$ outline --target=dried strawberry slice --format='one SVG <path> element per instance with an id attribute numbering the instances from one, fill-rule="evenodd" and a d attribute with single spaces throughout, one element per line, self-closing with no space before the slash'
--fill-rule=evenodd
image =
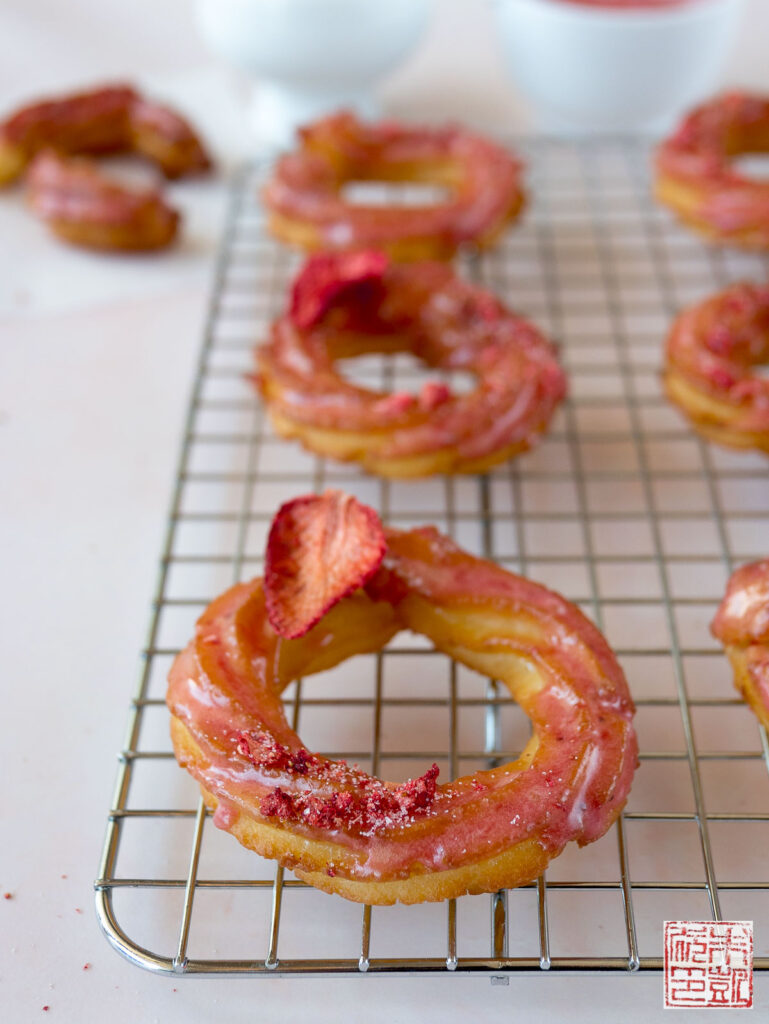
<path id="1" fill-rule="evenodd" d="M 293 323 L 301 329 L 310 328 L 319 322 L 341 292 L 356 285 L 381 279 L 388 264 L 388 258 L 385 253 L 375 250 L 337 253 L 322 253 L 312 256 L 307 262 L 293 284 L 291 295 L 290 316 Z"/>
<path id="2" fill-rule="evenodd" d="M 279 635 L 290 639 L 302 636 L 338 601 L 367 582 L 382 562 L 386 548 L 384 531 L 376 512 L 342 491 L 329 490 L 322 495 L 306 495 L 284 504 L 279 510 L 270 529 L 266 553 L 264 582 L 267 612 L 270 623 Z"/>

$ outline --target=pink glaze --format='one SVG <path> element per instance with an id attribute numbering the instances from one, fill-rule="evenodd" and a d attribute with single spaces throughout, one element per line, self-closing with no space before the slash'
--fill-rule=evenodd
<path id="1" fill-rule="evenodd" d="M 769 361 L 769 286 L 760 286 L 750 283 L 737 283 L 683 312 L 674 323 L 667 342 L 667 362 L 693 386 L 730 407 L 729 424 L 733 429 L 757 432 L 769 431 L 769 380 L 753 374 L 753 367 Z"/>
<path id="2" fill-rule="evenodd" d="M 522 201 L 521 166 L 504 148 L 483 137 L 452 127 L 440 128 L 414 127 L 391 121 L 370 125 L 359 122 L 351 113 L 342 112 L 317 121 L 301 131 L 302 148 L 278 161 L 274 176 L 262 192 L 267 208 L 286 217 L 300 219 L 319 229 L 324 249 L 366 248 L 404 239 L 435 238 L 451 246 L 480 237 L 500 226 Z M 340 196 L 340 186 L 345 180 L 383 179 L 405 167 L 413 176 L 417 164 L 429 167 L 448 162 L 461 168 L 461 178 L 452 197 L 442 204 L 406 207 L 350 205 Z"/>
<path id="3" fill-rule="evenodd" d="M 93 154 L 136 151 L 159 165 L 166 176 L 174 177 L 206 170 L 210 167 L 210 161 L 201 143 L 186 120 L 167 107 L 147 100 L 130 86 L 116 85 L 40 102 L 21 109 L 0 124 L 0 143 L 8 142 L 20 148 L 28 160 L 44 149 L 71 154 Z"/>
<path id="4" fill-rule="evenodd" d="M 483 860 L 531 837 L 553 856 L 571 839 L 583 844 L 602 836 L 625 802 L 637 761 L 637 746 L 632 724 L 633 707 L 623 674 L 602 636 L 573 605 L 542 587 L 468 555 L 432 529 L 405 532 L 389 531 L 386 561 L 363 595 L 346 599 L 306 637 L 290 642 L 277 638 L 266 621 L 261 580 L 234 587 L 215 602 L 200 619 L 195 639 L 175 662 L 169 677 L 168 706 L 194 737 L 204 756 L 184 765 L 210 791 L 229 806 L 303 836 L 337 843 L 356 858 L 332 869 L 353 878 L 380 880 L 408 876 L 417 864 L 433 872 Z M 543 679 L 542 689 L 522 700 L 540 744 L 529 766 L 511 764 L 436 786 L 437 768 L 401 786 L 373 779 L 358 769 L 307 751 L 286 720 L 279 694 L 289 681 L 277 672 L 282 649 L 302 675 L 318 650 L 328 656 L 337 638 L 333 623 L 345 622 L 345 600 L 382 623 L 391 614 L 393 631 L 408 627 L 420 601 L 456 610 L 476 608 L 509 618 L 510 630 L 493 631 L 480 641 L 487 652 L 510 652 L 534 663 Z M 368 629 L 344 638 L 344 656 L 351 654 L 351 639 L 358 639 L 360 652 L 372 648 Z M 521 619 L 527 625 L 519 640 L 515 624 Z M 229 808 L 220 815 L 222 823 L 234 820 Z M 532 628 L 540 639 L 531 646 Z"/>
<path id="5" fill-rule="evenodd" d="M 322 284 L 325 306 L 310 328 L 302 329 L 289 312 L 273 322 L 270 341 L 257 350 L 259 387 L 269 404 L 291 420 L 316 427 L 356 433 L 377 432 L 381 438 L 377 451 L 385 458 L 456 449 L 462 458 L 480 458 L 511 445 L 530 446 L 546 426 L 567 388 L 552 346 L 534 326 L 506 308 L 490 293 L 464 282 L 442 263 L 390 264 L 383 269 L 372 293 L 370 278 L 335 291 L 325 276 Z M 407 349 L 429 367 L 473 372 L 479 383 L 468 394 L 454 395 L 445 384 L 427 382 L 418 398 L 402 392 L 389 395 L 359 387 L 344 379 L 335 368 L 337 356 Z M 303 308 L 318 310 L 306 283 L 302 288 Z M 350 255 L 324 255 L 324 261 L 349 261 Z"/>
<path id="6" fill-rule="evenodd" d="M 725 236 L 750 232 L 753 244 L 769 246 L 769 182 L 754 180 L 738 172 L 731 163 L 734 155 L 750 152 L 769 152 L 769 98 L 738 92 L 725 94 L 698 107 L 687 116 L 674 134 L 658 150 L 656 161 L 658 173 L 688 190 L 696 192 L 697 202 L 690 215 L 704 222 L 719 234 Z"/>
<path id="7" fill-rule="evenodd" d="M 184 173 L 189 173 L 195 170 L 207 170 L 210 166 L 210 161 L 189 123 L 175 111 L 159 103 L 137 96 L 131 104 L 130 117 L 132 134 L 147 131 L 161 137 L 166 145 L 185 146 L 185 158 Z"/>
<path id="8" fill-rule="evenodd" d="M 239 810 L 227 800 L 222 798 L 217 805 L 215 812 L 212 819 L 215 826 L 223 830 L 228 831 L 236 822 L 240 814 Z"/>
<path id="9" fill-rule="evenodd" d="M 729 579 L 726 592 L 711 625 L 712 634 L 726 647 L 736 649 L 744 655 L 744 667 L 747 674 L 747 681 L 737 676 L 738 685 L 764 724 L 769 728 L 769 558 L 742 566 Z"/>
<path id="10" fill-rule="evenodd" d="M 110 180 L 88 162 L 75 158 L 61 156 L 54 151 L 44 151 L 34 158 L 27 173 L 27 199 L 32 210 L 44 220 L 72 224 L 96 224 L 115 227 L 141 225 L 143 221 L 153 219 L 164 225 L 170 239 L 178 226 L 179 216 L 164 200 L 156 189 L 129 189 Z"/>
<path id="11" fill-rule="evenodd" d="M 725 595 L 712 624 L 712 632 L 722 643 L 743 646 L 754 644 L 769 644 L 769 558 L 743 566 L 734 572 L 730 578 Z"/>
<path id="12" fill-rule="evenodd" d="M 73 95 L 60 99 L 42 101 L 24 108 L 7 118 L 0 126 L 0 139 L 22 146 L 30 157 L 42 148 L 51 147 L 67 152 L 107 152 L 124 148 L 128 131 L 128 112 L 138 94 L 131 87 L 119 85 Z"/>

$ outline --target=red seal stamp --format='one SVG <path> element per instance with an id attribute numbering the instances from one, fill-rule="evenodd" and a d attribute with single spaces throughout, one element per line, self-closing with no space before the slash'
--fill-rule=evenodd
<path id="1" fill-rule="evenodd" d="M 664 927 L 664 1008 L 751 1008 L 753 1004 L 753 923 L 748 921 L 715 922 L 711 921 L 665 921 Z"/>

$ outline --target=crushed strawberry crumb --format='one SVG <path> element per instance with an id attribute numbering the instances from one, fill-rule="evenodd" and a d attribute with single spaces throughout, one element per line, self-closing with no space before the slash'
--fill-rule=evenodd
<path id="1" fill-rule="evenodd" d="M 90 962 L 86 962 L 83 966 L 83 970 L 89 970 L 91 967 L 92 966 Z"/>
<path id="2" fill-rule="evenodd" d="M 399 786 L 390 786 L 364 773 L 345 769 L 351 788 L 338 792 L 328 792 L 327 786 L 337 772 L 333 762 L 328 762 L 328 770 L 324 765 L 314 772 L 312 781 L 319 785 L 316 791 L 290 792 L 278 786 L 260 801 L 260 813 L 265 817 L 304 824 L 312 828 L 327 829 L 354 828 L 365 834 L 375 834 L 400 825 L 429 810 L 435 800 L 439 767 L 434 764 L 419 778 L 411 779 Z"/>
<path id="3" fill-rule="evenodd" d="M 256 767 L 271 770 L 288 772 L 293 775 L 306 775 L 310 769 L 319 763 L 318 757 L 302 747 L 295 751 L 280 743 L 268 732 L 264 730 L 237 733 L 237 751 Z"/>
<path id="4" fill-rule="evenodd" d="M 260 813 L 266 817 L 274 817 L 280 820 L 289 820 L 294 817 L 294 802 L 291 796 L 278 787 L 271 793 L 260 801 Z"/>
<path id="5" fill-rule="evenodd" d="M 6 892 L 3 894 L 3 898 L 7 900 L 11 900 L 13 898 L 13 894 L 10 892 Z"/>

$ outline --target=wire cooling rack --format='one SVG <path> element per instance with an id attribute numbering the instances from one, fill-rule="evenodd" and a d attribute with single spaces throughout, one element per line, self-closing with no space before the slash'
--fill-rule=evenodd
<path id="1" fill-rule="evenodd" d="M 127 958 L 154 971 L 184 974 L 269 974 L 380 971 L 487 971 L 500 983 L 515 969 L 660 969 L 663 919 L 754 919 L 757 969 L 769 969 L 769 742 L 733 689 L 726 660 L 707 630 L 732 565 L 768 554 L 769 476 L 763 457 L 718 449 L 699 440 L 661 395 L 658 377 L 662 342 L 675 310 L 738 277 L 765 278 L 768 268 L 761 257 L 710 250 L 679 227 L 649 199 L 649 149 L 639 141 L 601 140 L 582 143 L 537 139 L 515 143 L 527 160 L 532 201 L 526 216 L 491 253 L 463 258 L 464 269 L 560 341 L 571 394 L 539 449 L 482 477 L 388 483 L 309 455 L 274 436 L 245 375 L 252 369 L 252 348 L 282 304 L 297 258 L 266 236 L 257 191 L 263 167 L 247 167 L 237 176 L 186 426 L 149 634 L 119 770 L 96 891 L 98 916 L 109 941 Z M 637 703 L 641 763 L 625 813 L 605 838 L 582 850 L 570 846 L 535 884 L 511 891 L 416 907 L 364 908 L 313 890 L 214 828 L 192 781 L 172 760 L 164 698 L 166 670 L 208 600 L 235 580 L 259 574 L 268 521 L 281 501 L 327 484 L 346 488 L 400 527 L 433 521 L 466 548 L 553 587 L 581 606 L 602 627 L 624 666 Z M 307 745 L 399 781 L 436 760 L 444 779 L 516 757 L 528 738 L 528 720 L 497 686 L 430 650 L 420 639 L 401 634 L 381 655 L 360 657 L 287 690 L 290 712 Z M 376 386 L 417 389 L 425 374 L 404 356 L 359 359 L 349 364 L 350 377 Z"/>

